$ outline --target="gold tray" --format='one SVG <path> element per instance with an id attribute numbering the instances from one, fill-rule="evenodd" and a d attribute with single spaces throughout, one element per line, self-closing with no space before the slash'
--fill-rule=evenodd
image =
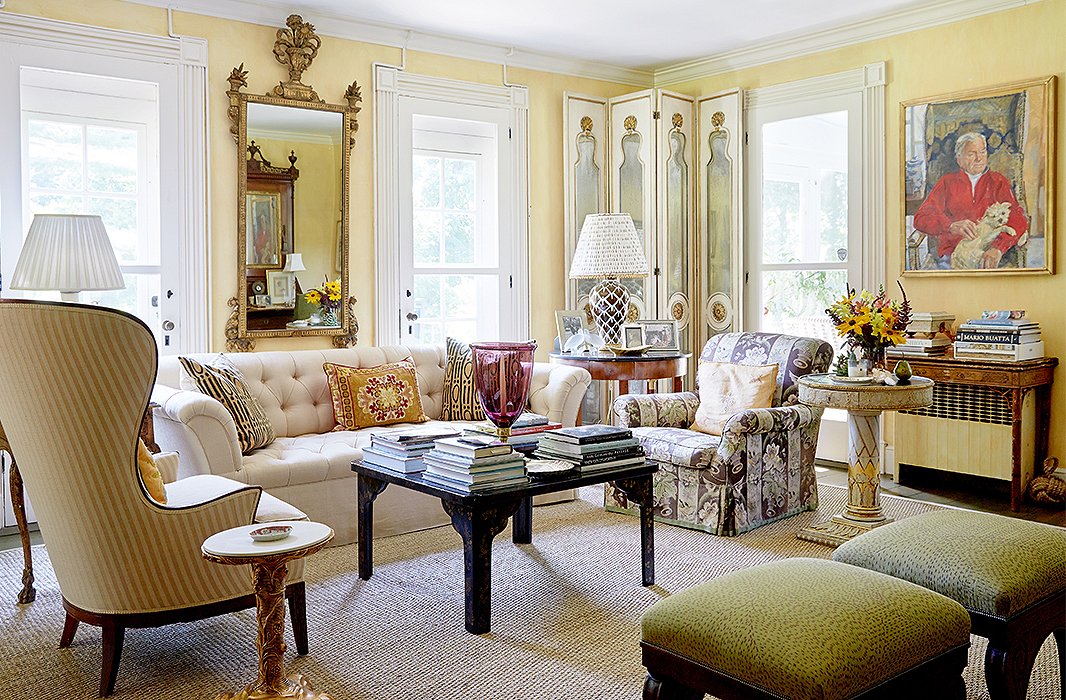
<path id="1" fill-rule="evenodd" d="M 615 344 L 606 344 L 603 349 L 618 356 L 637 356 L 642 355 L 653 346 L 650 345 L 643 345 L 635 347 L 625 347 Z"/>

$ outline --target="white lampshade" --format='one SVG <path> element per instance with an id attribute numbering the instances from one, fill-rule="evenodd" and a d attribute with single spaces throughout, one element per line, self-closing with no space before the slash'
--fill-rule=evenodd
<path id="1" fill-rule="evenodd" d="M 102 220 L 98 215 L 83 215 L 36 214 L 31 224 L 12 277 L 11 288 L 22 290 L 59 290 L 65 300 L 76 300 L 79 291 L 125 289 L 124 280 Z"/>
<path id="2" fill-rule="evenodd" d="M 588 214 L 583 224 L 569 273 L 570 279 L 616 277 L 642 277 L 648 274 L 649 266 L 644 253 L 643 245 L 629 214 L 610 213 Z"/>
<path id="3" fill-rule="evenodd" d="M 297 272 L 307 270 L 302 261 L 302 254 L 298 253 L 290 253 L 286 255 L 286 261 L 282 271 L 289 272 Z"/>

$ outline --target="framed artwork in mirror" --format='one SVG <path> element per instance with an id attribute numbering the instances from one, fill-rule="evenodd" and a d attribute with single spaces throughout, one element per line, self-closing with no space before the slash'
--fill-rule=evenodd
<path id="1" fill-rule="evenodd" d="M 271 270 L 266 272 L 266 277 L 268 292 L 272 304 L 277 305 L 291 305 L 295 303 L 295 288 L 293 282 L 294 277 L 292 273 L 283 271 L 275 271 Z"/>
<path id="2" fill-rule="evenodd" d="M 280 195 L 276 193 L 265 193 L 249 192 L 246 196 L 246 249 L 248 257 L 247 267 L 258 269 L 280 269 L 282 265 L 282 235 L 280 217 Z"/>

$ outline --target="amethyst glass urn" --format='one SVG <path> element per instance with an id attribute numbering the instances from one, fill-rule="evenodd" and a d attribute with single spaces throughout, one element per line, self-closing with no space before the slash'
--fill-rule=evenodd
<path id="1" fill-rule="evenodd" d="M 506 441 L 510 435 L 511 425 L 524 412 L 528 396 L 536 345 L 536 341 L 514 342 L 472 343 L 474 381 L 479 400 L 488 418 L 497 428 L 497 434 L 502 441 Z"/>

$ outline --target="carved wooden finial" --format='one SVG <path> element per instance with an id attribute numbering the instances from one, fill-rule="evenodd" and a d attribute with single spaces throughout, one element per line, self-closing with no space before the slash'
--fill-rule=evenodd
<path id="1" fill-rule="evenodd" d="M 279 97 L 307 101 L 323 102 L 310 86 L 301 82 L 303 72 L 308 69 L 316 56 L 321 45 L 321 40 L 317 35 L 312 24 L 304 22 L 300 15 L 293 14 L 286 19 L 286 28 L 277 30 L 273 52 L 277 61 L 288 68 L 289 80 L 282 82 L 274 88 L 273 94 Z"/>

